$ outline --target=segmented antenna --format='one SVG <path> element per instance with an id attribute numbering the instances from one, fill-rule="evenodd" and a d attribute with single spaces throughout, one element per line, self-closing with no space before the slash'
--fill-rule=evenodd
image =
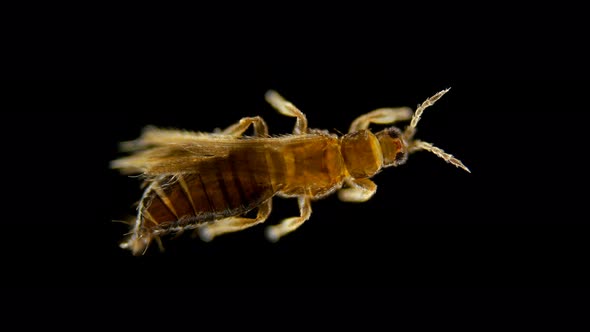
<path id="1" fill-rule="evenodd" d="M 430 143 L 418 140 L 414 140 L 412 139 L 416 131 L 416 127 L 421 118 L 423 111 L 427 108 L 431 106 L 450 90 L 450 88 L 439 92 L 428 99 L 418 106 L 412 118 L 409 126 L 405 130 L 403 135 L 408 145 L 408 152 L 411 153 L 422 150 L 429 151 L 445 161 L 470 173 L 470 170 L 459 160 L 452 155 L 446 152 Z"/>
<path id="2" fill-rule="evenodd" d="M 428 151 L 432 153 L 441 158 L 447 162 L 468 172 L 471 173 L 469 169 L 459 160 L 452 155 L 446 152 L 430 143 L 418 140 L 415 140 L 412 144 L 408 152 L 413 152 L 423 150 Z"/>
<path id="3" fill-rule="evenodd" d="M 415 133 L 417 125 L 421 118 L 423 111 L 427 108 L 431 106 L 450 90 L 449 88 L 439 92 L 426 100 L 421 104 L 417 108 L 412 118 L 409 126 L 405 129 L 404 133 L 404 137 L 408 140 L 412 138 Z"/>

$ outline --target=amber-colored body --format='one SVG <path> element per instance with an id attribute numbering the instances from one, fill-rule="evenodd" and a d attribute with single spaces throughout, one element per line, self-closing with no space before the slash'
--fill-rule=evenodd
<path id="1" fill-rule="evenodd" d="M 276 194 L 287 196 L 297 196 L 304 195 L 316 198 L 322 197 L 340 186 L 346 175 L 340 148 L 340 140 L 336 137 L 324 134 L 310 134 L 299 136 L 286 136 L 279 138 L 262 138 L 230 139 L 223 143 L 228 150 L 226 155 L 202 159 L 190 173 L 171 175 L 159 177 L 152 182 L 141 202 L 141 215 L 147 218 L 149 222 L 143 222 L 145 228 L 162 230 L 199 224 L 219 219 L 243 214 L 256 207 Z M 222 137 L 216 143 L 221 143 Z"/>
<path id="2" fill-rule="evenodd" d="M 273 241 L 295 229 L 311 215 L 310 200 L 323 197 L 339 189 L 343 201 L 365 201 L 375 193 L 376 185 L 368 179 L 385 167 L 396 166 L 405 162 L 408 152 L 420 149 L 428 149 L 457 166 L 464 167 L 458 160 L 427 143 L 412 140 L 415 123 L 404 133 L 392 127 L 374 134 L 367 128 L 370 123 L 389 123 L 410 118 L 412 112 L 405 108 L 376 110 L 354 121 L 350 133 L 341 137 L 324 131 L 307 129 L 307 122 L 303 113 L 274 92 L 269 92 L 266 99 L 283 114 L 298 118 L 294 134 L 278 137 L 269 137 L 265 122 L 259 117 L 247 118 L 219 133 L 206 134 L 150 128 L 136 141 L 126 143 L 126 149 L 134 153 L 130 156 L 115 161 L 112 166 L 128 173 L 141 173 L 145 175 L 147 186 L 138 207 L 138 213 L 130 238 L 121 245 L 137 254 L 143 252 L 151 241 L 165 234 L 198 228 L 203 239 L 209 240 L 218 235 L 243 229 L 264 221 L 270 213 L 272 196 L 298 197 L 302 216 L 285 219 L 280 225 L 270 227 L 267 235 Z M 426 101 L 422 110 L 441 97 L 445 90 Z M 244 218 L 244 214 L 258 207 L 257 218 Z M 254 127 L 255 136 L 241 136 L 250 125 Z M 414 117 L 418 123 L 420 108 Z"/>

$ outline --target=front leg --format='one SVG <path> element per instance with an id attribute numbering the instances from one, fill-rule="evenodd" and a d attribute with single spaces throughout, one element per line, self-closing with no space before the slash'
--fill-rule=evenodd
<path id="1" fill-rule="evenodd" d="M 381 108 L 360 116 L 352 122 L 349 132 L 353 132 L 365 129 L 368 129 L 369 125 L 372 123 L 384 125 L 392 124 L 396 122 L 401 121 L 409 120 L 412 116 L 412 112 L 411 108 L 407 107 L 400 107 L 398 108 Z"/>
<path id="2" fill-rule="evenodd" d="M 303 224 L 307 220 L 308 220 L 311 214 L 311 202 L 309 197 L 303 196 L 298 197 L 298 201 L 300 212 L 300 217 L 293 217 L 285 219 L 278 225 L 270 226 L 266 229 L 266 236 L 269 241 L 274 242 L 278 241 L 281 237 L 293 231 Z"/>
<path id="3" fill-rule="evenodd" d="M 338 190 L 338 196 L 341 201 L 348 202 L 364 202 L 370 199 L 375 193 L 377 189 L 376 184 L 372 181 L 368 179 L 347 179 L 346 183 L 349 187 Z"/>

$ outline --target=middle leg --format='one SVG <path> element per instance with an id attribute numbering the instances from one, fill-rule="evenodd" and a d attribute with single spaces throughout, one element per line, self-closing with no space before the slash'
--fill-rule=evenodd
<path id="1" fill-rule="evenodd" d="M 303 224 L 307 220 L 310 218 L 311 212 L 311 201 L 309 197 L 303 196 L 298 197 L 298 201 L 300 212 L 300 217 L 293 217 L 285 219 L 279 224 L 277 225 L 267 227 L 266 232 L 266 236 L 269 241 L 274 242 L 278 241 L 281 237 L 293 231 Z"/>
<path id="2" fill-rule="evenodd" d="M 254 132 L 254 136 L 259 137 L 264 137 L 269 135 L 268 130 L 268 126 L 260 116 L 254 117 L 247 117 L 243 118 L 238 122 L 219 132 L 222 135 L 228 135 L 236 137 L 242 136 L 245 131 L 251 126 L 253 126 Z"/>
<path id="3" fill-rule="evenodd" d="M 296 134 L 306 134 L 308 131 L 308 126 L 306 116 L 296 107 L 290 102 L 284 99 L 280 94 L 273 90 L 269 90 L 265 95 L 266 101 L 281 114 L 291 117 L 296 117 L 296 122 L 293 133 Z"/>

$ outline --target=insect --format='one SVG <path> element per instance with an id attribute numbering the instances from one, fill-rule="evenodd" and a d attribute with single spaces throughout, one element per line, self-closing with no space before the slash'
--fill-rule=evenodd
<path id="1" fill-rule="evenodd" d="M 111 166 L 126 174 L 140 174 L 144 179 L 145 190 L 137 208 L 137 214 L 130 233 L 120 246 L 131 250 L 135 255 L 144 253 L 151 241 L 156 240 L 161 247 L 160 236 L 196 229 L 202 240 L 209 241 L 222 234 L 242 230 L 264 222 L 271 212 L 272 199 L 275 195 L 297 198 L 300 214 L 265 229 L 268 240 L 275 241 L 301 226 L 311 215 L 311 201 L 322 198 L 337 191 L 339 199 L 346 202 L 364 202 L 375 194 L 377 185 L 369 179 L 382 169 L 404 164 L 409 154 L 422 150 L 428 151 L 456 166 L 470 172 L 458 159 L 429 143 L 414 139 L 417 125 L 425 109 L 432 105 L 446 93 L 448 89 L 435 94 L 419 105 L 414 113 L 407 107 L 377 109 L 361 116 L 352 122 L 348 133 L 340 137 L 325 130 L 309 129 L 306 116 L 296 107 L 274 91 L 268 91 L 265 96 L 268 103 L 283 115 L 296 118 L 293 134 L 274 137 L 269 136 L 267 125 L 261 117 L 246 117 L 225 129 L 210 133 L 163 129 L 148 127 L 137 140 L 122 143 L 122 149 L 131 155 L 113 161 Z M 369 124 L 386 125 L 409 120 L 409 125 L 402 131 L 394 126 L 374 133 L 369 130 Z M 254 218 L 246 218 L 246 213 L 256 208 L 257 212 Z M 253 126 L 253 136 L 244 136 L 245 131 Z"/>

